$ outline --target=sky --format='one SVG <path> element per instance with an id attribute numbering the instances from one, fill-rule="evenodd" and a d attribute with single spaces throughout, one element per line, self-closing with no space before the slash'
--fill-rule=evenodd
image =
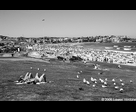
<path id="1" fill-rule="evenodd" d="M 110 35 L 119 35 L 136 36 L 136 10 L 0 10 L 0 35 L 15 37 L 23 36 L 28 37 L 38 37 L 47 36 L 52 37 L 50 36 L 59 37 L 73 37 L 86 36 L 90 36 L 103 35 L 101 36 Z"/>

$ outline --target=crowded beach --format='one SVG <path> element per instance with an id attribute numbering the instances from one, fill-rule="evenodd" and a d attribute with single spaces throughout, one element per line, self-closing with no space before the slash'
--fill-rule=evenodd
<path id="1" fill-rule="evenodd" d="M 83 62 L 87 62 L 94 61 L 110 63 L 123 65 L 136 66 L 136 56 L 135 52 L 129 52 L 121 51 L 106 49 L 100 49 L 88 48 L 80 46 L 76 45 L 78 46 L 74 46 L 60 45 L 59 44 L 53 45 L 42 45 L 38 44 L 31 47 L 32 52 L 36 52 L 38 55 L 36 56 L 45 57 L 53 57 L 57 58 L 57 56 L 61 56 L 67 59 L 67 60 L 73 56 L 77 56 L 83 59 Z"/>

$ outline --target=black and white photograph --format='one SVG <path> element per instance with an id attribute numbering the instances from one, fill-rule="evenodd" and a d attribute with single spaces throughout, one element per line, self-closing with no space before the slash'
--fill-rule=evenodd
<path id="1" fill-rule="evenodd" d="M 0 10 L 0 101 L 136 101 L 136 10 Z"/>

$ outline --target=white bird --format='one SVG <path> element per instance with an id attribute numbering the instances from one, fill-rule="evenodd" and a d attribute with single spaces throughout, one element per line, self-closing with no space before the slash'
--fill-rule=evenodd
<path id="1" fill-rule="evenodd" d="M 101 79 L 99 79 L 101 83 L 104 83 L 104 80 L 100 78 Z"/>
<path id="2" fill-rule="evenodd" d="M 79 75 L 75 76 L 78 78 L 79 78 Z"/>
<path id="3" fill-rule="evenodd" d="M 76 72 L 79 74 L 80 74 L 80 72 Z"/>
<path id="4" fill-rule="evenodd" d="M 122 86 L 124 86 L 124 83 L 121 83 Z"/>
<path id="5" fill-rule="evenodd" d="M 121 89 L 118 91 L 123 92 L 124 91 L 123 88 L 119 88 Z"/>
<path id="6" fill-rule="evenodd" d="M 113 87 L 116 89 L 117 89 L 120 87 L 118 86 Z"/>
<path id="7" fill-rule="evenodd" d="M 39 68 L 36 69 L 39 70 Z"/>
<path id="8" fill-rule="evenodd" d="M 46 71 L 46 69 L 43 70 Z"/>
<path id="9" fill-rule="evenodd" d="M 106 77 L 105 80 L 106 81 L 108 81 Z"/>
<path id="10" fill-rule="evenodd" d="M 93 80 L 96 81 L 98 80 L 94 78 Z"/>
<path id="11" fill-rule="evenodd" d="M 115 82 L 115 79 L 112 79 L 112 82 Z"/>
<path id="12" fill-rule="evenodd" d="M 102 85 L 102 88 L 106 88 L 108 86 Z"/>
<path id="13" fill-rule="evenodd" d="M 130 80 L 130 84 L 131 83 L 134 81 Z"/>
<path id="14" fill-rule="evenodd" d="M 32 67 L 29 68 L 32 69 Z"/>
<path id="15" fill-rule="evenodd" d="M 92 87 L 95 87 L 97 85 L 93 84 Z"/>
<path id="16" fill-rule="evenodd" d="M 116 85 L 116 83 L 112 83 L 115 85 Z"/>
<path id="17" fill-rule="evenodd" d="M 120 82 L 124 81 L 121 79 L 120 79 L 119 78 Z"/>
<path id="18" fill-rule="evenodd" d="M 88 81 L 86 81 L 86 84 L 89 85 L 91 83 Z"/>
<path id="19" fill-rule="evenodd" d="M 86 79 L 84 77 L 83 82 L 84 83 L 86 83 Z"/>
<path id="20" fill-rule="evenodd" d="M 107 85 L 107 82 L 104 82 L 104 85 Z"/>
<path id="21" fill-rule="evenodd" d="M 95 78 L 91 77 L 91 81 L 94 81 L 94 79 Z"/>

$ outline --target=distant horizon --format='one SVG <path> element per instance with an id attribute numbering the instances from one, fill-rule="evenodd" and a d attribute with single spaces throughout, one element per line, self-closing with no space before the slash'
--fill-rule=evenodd
<path id="1" fill-rule="evenodd" d="M 11 37 L 22 37 L 20 36 L 27 37 L 77 37 L 83 37 L 96 36 L 123 35 L 131 37 L 136 38 L 136 30 L 135 32 L 136 26 L 136 10 L 0 10 L 0 26 L 1 24 L 0 30 L 0 34 Z"/>
<path id="2" fill-rule="evenodd" d="M 0 36 L 14 37 L 16 38 L 20 37 L 33 38 L 47 37 L 54 37 L 67 38 L 71 38 L 75 37 L 73 38 L 80 37 L 90 37 L 103 36 L 113 36 L 111 35 L 116 36 L 126 36 L 132 38 L 136 38 L 136 36 L 122 35 L 112 35 L 114 34 L 108 35 L 99 35 L 85 36 L 75 36 L 71 37 L 65 36 L 62 37 L 58 36 L 40 36 L 38 37 L 34 36 L 36 37 L 32 36 L 12 36 L 4 35 L 0 34 Z"/>

